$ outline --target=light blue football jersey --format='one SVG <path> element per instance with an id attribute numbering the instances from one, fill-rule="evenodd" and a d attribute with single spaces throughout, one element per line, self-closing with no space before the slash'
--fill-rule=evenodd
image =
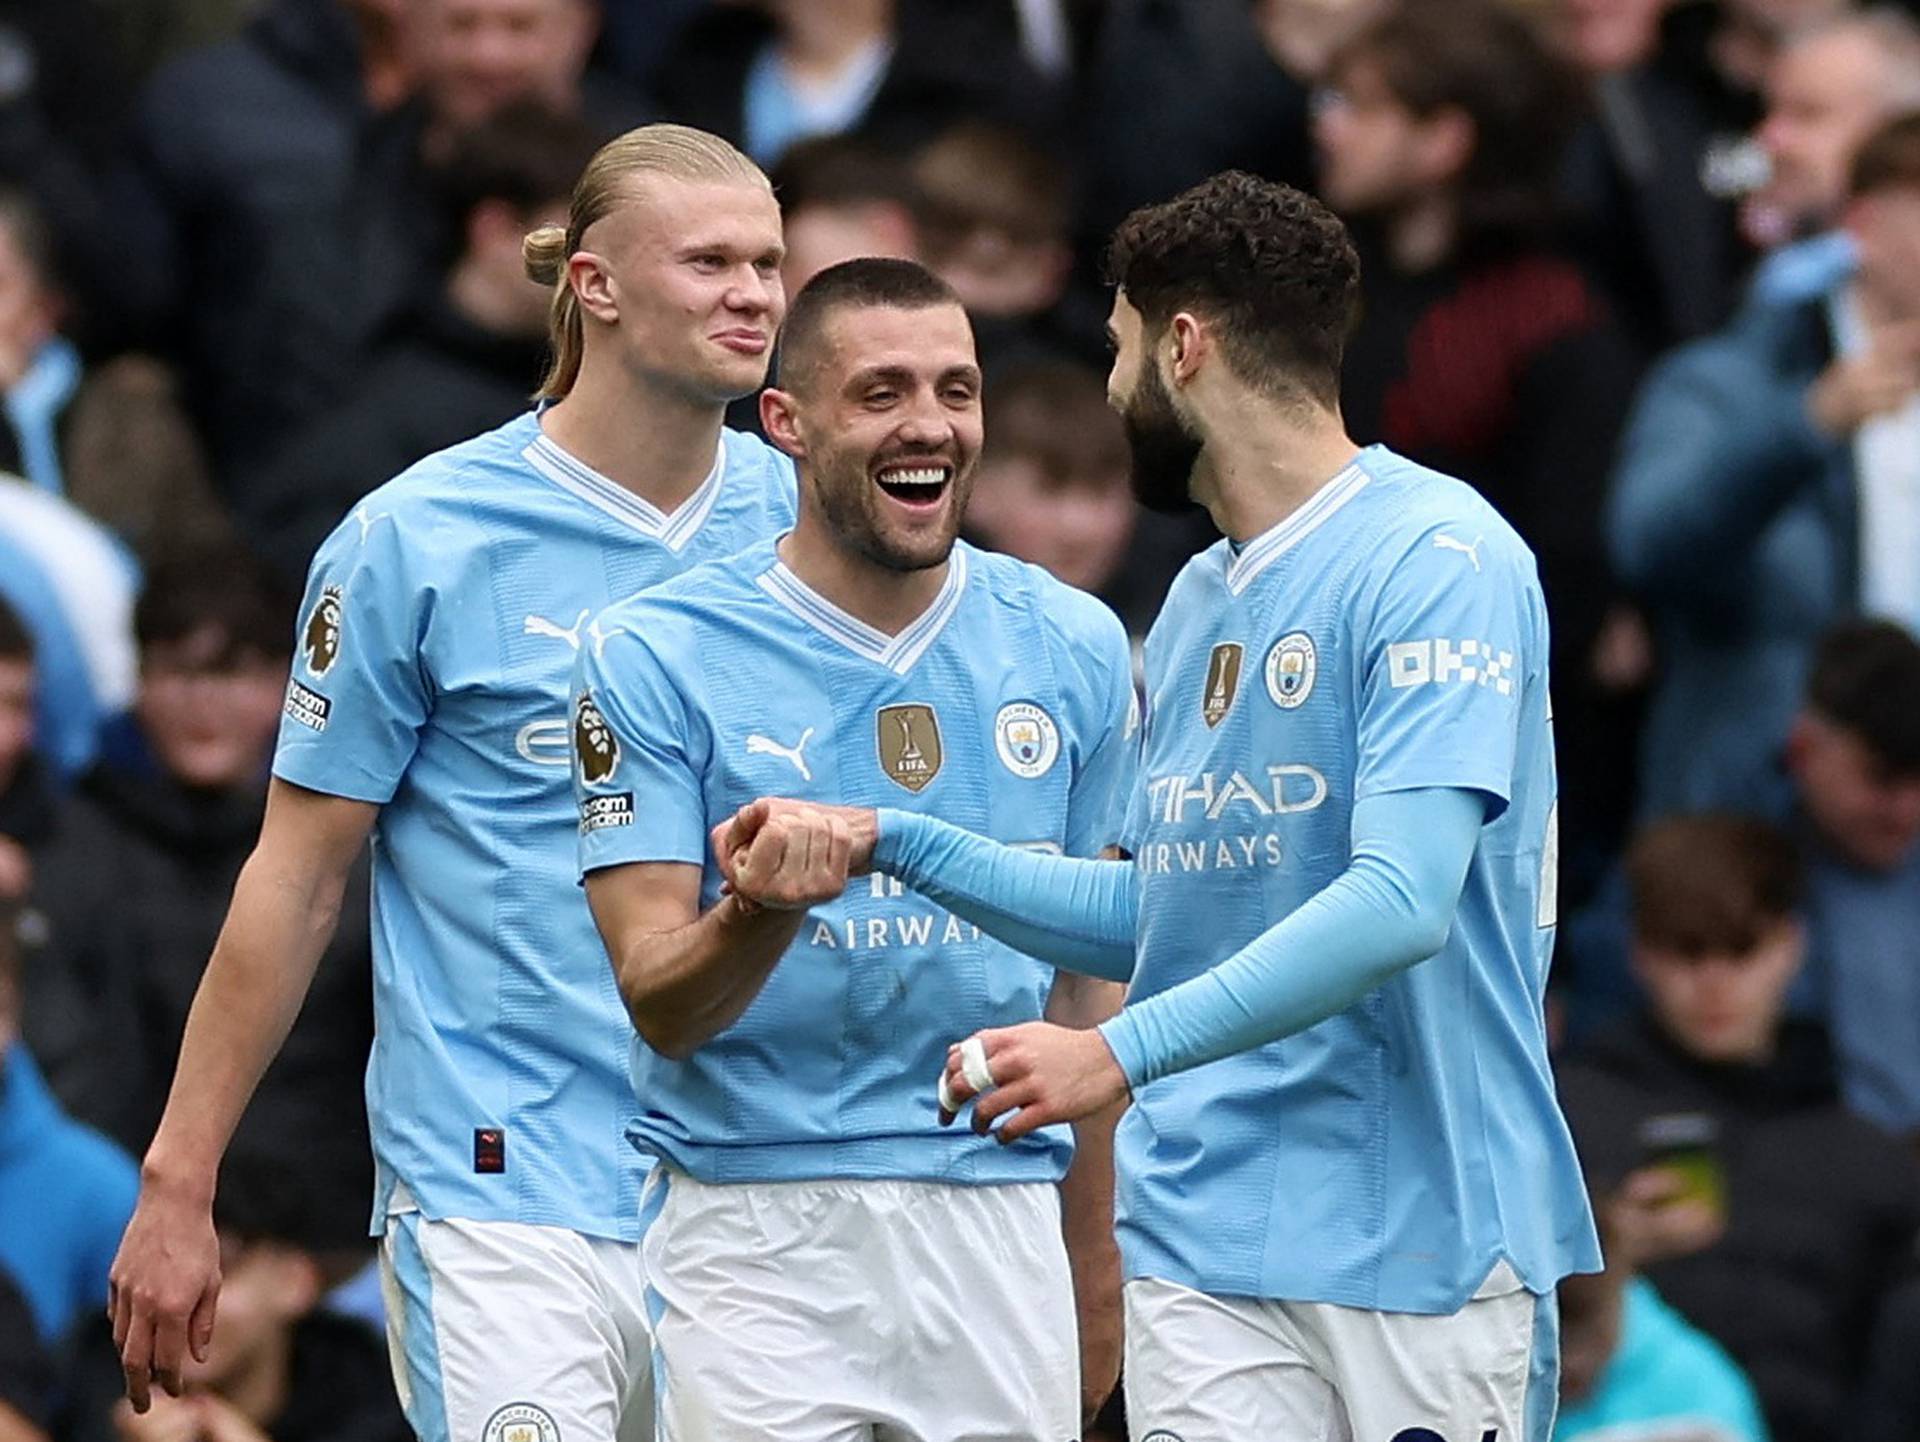
<path id="1" fill-rule="evenodd" d="M 921 619 L 889 639 L 799 583 L 769 543 L 623 602 L 598 618 L 607 643 L 581 651 L 575 707 L 582 871 L 641 861 L 703 865 L 702 906 L 720 898 L 707 832 L 745 803 L 766 794 L 925 812 L 1012 844 L 1089 857 L 1117 841 L 1137 748 L 1127 635 L 1101 602 L 1007 557 L 956 545 L 945 587 Z M 935 1085 L 950 1044 L 975 1031 L 1039 1018 L 1054 974 L 887 878 L 872 875 L 805 917 L 795 942 L 740 1020 L 680 1062 L 635 1041 L 632 1073 L 643 1135 L 658 1153 L 701 1180 L 723 1182 L 848 1178 L 990 1183 L 1057 1179 L 1071 1154 L 1070 1130 L 1060 1126 L 1009 1147 L 936 1122 Z"/>
<path id="2" fill-rule="evenodd" d="M 638 1191 L 648 1163 L 628 1138 L 635 1112 L 625 1070 L 629 1023 L 575 875 L 567 700 L 574 653 L 597 642 L 590 618 L 613 600 L 790 526 L 796 502 L 791 463 L 756 438 L 725 432 L 712 474 L 684 504 L 667 516 L 554 446 L 531 414 L 424 460 L 371 494 L 316 553 L 273 771 L 288 783 L 382 805 L 372 844 L 376 1035 L 366 1085 L 378 1177 L 373 1226 L 379 1231 L 400 1183 L 426 1216 L 547 1224 L 619 1240 L 638 1238 Z"/>
<path id="3" fill-rule="evenodd" d="M 1211 1293 L 1434 1314 L 1457 1310 L 1503 1257 L 1534 1292 L 1599 1261 L 1582 1178 L 1552 1087 L 1542 1003 L 1555 917 L 1555 783 L 1547 681 L 1548 627 L 1533 557 L 1508 525 L 1470 487 L 1372 447 L 1284 522 L 1237 550 L 1221 541 L 1182 571 L 1145 646 L 1148 703 L 1140 776 L 1126 826 L 1141 885 L 1139 948 L 1130 1001 L 1154 995 L 1220 963 L 1331 883 L 1347 866 L 1355 798 L 1413 788 L 1470 787 L 1491 800 L 1447 946 L 1343 1012 L 1291 1037 L 1141 1087 L 1117 1137 L 1118 1223 L 1128 1275 L 1162 1278 Z"/>

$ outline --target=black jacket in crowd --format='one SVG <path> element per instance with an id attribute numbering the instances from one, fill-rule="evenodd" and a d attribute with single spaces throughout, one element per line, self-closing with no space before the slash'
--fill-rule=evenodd
<path id="1" fill-rule="evenodd" d="M 242 518 L 258 550 L 293 588 L 300 588 L 315 548 L 361 497 L 423 457 L 506 422 L 527 408 L 545 361 L 545 341 L 484 330 L 439 299 L 371 359 L 354 391 L 335 409 L 301 430 L 272 462 L 256 474 L 242 500 Z"/>
<path id="2" fill-rule="evenodd" d="M 235 881 L 257 838 L 264 807 L 264 786 L 233 793 L 191 792 L 169 778 L 101 766 L 55 809 L 51 834 L 33 850 L 34 945 L 26 957 L 24 1036 L 61 1102 L 76 1118 L 104 1130 L 138 1156 L 144 1152 L 165 1104 L 189 1008 L 228 907 Z M 368 903 L 363 865 L 348 888 L 334 941 L 323 956 L 305 1007 L 242 1122 L 234 1143 L 296 1167 L 342 1244 L 363 1236 L 373 1186 L 362 1082 L 372 1034 Z"/>
<path id="3" fill-rule="evenodd" d="M 1636 1017 L 1602 1034 L 1563 1060 L 1558 1071 L 1560 1096 L 1594 1192 L 1604 1194 L 1644 1161 L 1638 1133 L 1649 1117 L 1700 1112 L 1717 1119 L 1727 1195 L 1727 1231 L 1719 1242 L 1702 1252 L 1651 1266 L 1646 1275 L 1669 1302 L 1729 1350 L 1748 1372 L 1761 1398 L 1775 1442 L 1807 1442 L 1849 1435 L 1884 1295 L 1902 1273 L 1920 1227 L 1920 1171 L 1902 1145 L 1841 1107 L 1824 1033 L 1807 1023 L 1788 1023 L 1773 1060 L 1758 1066 L 1709 1065 L 1686 1055 L 1646 1018 Z"/>

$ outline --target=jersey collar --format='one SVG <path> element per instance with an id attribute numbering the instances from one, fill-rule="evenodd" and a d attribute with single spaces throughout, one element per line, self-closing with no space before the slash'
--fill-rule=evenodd
<path id="1" fill-rule="evenodd" d="M 523 456 L 539 474 L 609 516 L 678 553 L 703 526 L 719 497 L 725 466 L 725 439 L 718 444 L 714 463 L 704 481 L 670 514 L 570 455 L 542 432 L 524 449 Z"/>
<path id="2" fill-rule="evenodd" d="M 1225 581 L 1231 593 L 1238 596 L 1271 563 L 1327 521 L 1368 483 L 1370 477 L 1357 461 L 1351 462 L 1318 490 L 1301 506 L 1274 526 L 1249 542 L 1235 555 L 1229 547 Z"/>
<path id="3" fill-rule="evenodd" d="M 806 623 L 858 655 L 904 676 L 939 637 L 959 606 L 966 582 L 968 563 L 965 549 L 957 546 L 951 551 L 947 579 L 927 610 L 895 636 L 889 636 L 839 608 L 800 581 L 782 561 L 777 563 L 758 578 L 759 587 Z"/>

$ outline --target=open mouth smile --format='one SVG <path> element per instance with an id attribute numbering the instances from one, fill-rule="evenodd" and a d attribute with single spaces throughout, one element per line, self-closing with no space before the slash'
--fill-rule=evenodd
<path id="1" fill-rule="evenodd" d="M 953 477 L 953 467 L 943 462 L 916 461 L 912 463 L 891 463 L 879 469 L 874 476 L 876 484 L 892 500 L 911 509 L 933 509 L 944 500 Z"/>

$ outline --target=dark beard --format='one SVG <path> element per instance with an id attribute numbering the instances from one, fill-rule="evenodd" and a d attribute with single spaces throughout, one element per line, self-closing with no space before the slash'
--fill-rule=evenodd
<path id="1" fill-rule="evenodd" d="M 1155 513 L 1171 515 L 1188 514 L 1197 508 L 1190 491 L 1192 471 L 1203 447 L 1203 440 L 1188 428 L 1176 411 L 1159 372 L 1148 365 L 1122 417 L 1131 452 L 1131 487 L 1137 502 Z"/>

